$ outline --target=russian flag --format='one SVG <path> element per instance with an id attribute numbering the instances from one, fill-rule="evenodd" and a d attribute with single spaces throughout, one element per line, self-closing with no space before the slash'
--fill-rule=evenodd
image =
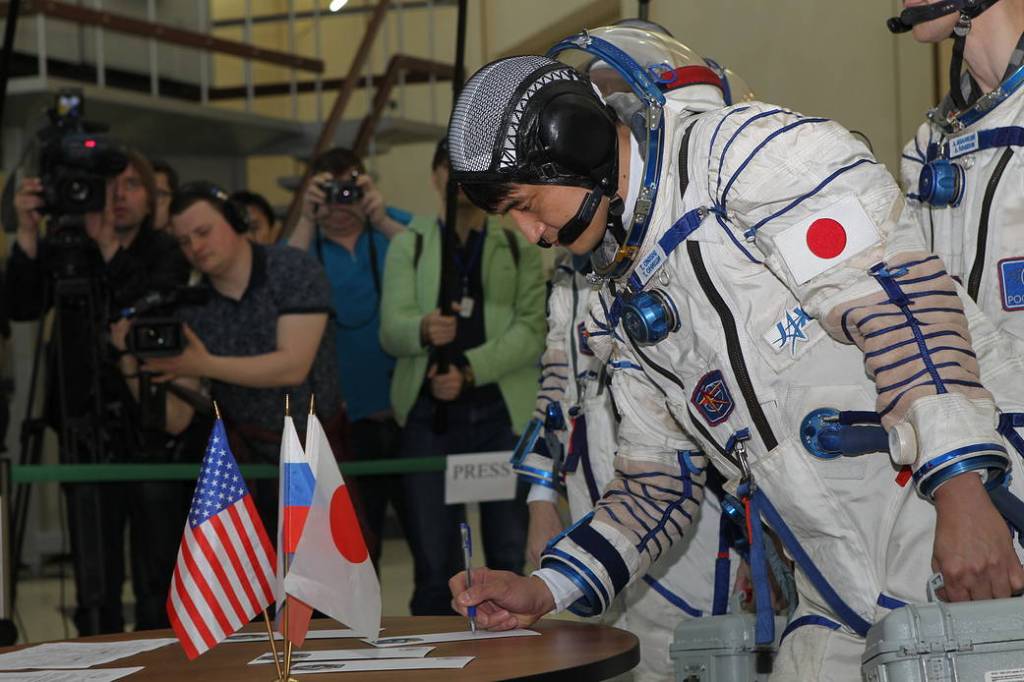
<path id="1" fill-rule="evenodd" d="M 376 639 L 380 630 L 381 610 L 380 586 L 372 563 L 346 486 L 321 425 L 315 416 L 310 416 L 306 437 L 307 450 L 316 468 L 316 489 L 306 528 L 285 583 L 289 601 L 295 604 L 313 605 L 319 610 L 370 639 Z"/>
<path id="2" fill-rule="evenodd" d="M 312 502 L 315 483 L 313 470 L 299 440 L 292 417 L 285 416 L 280 453 L 279 486 L 277 591 L 276 589 L 278 620 L 283 633 L 298 646 L 302 645 L 311 615 L 311 609 L 297 600 L 288 600 L 294 603 L 284 605 L 283 582 L 292 558 L 298 546 Z M 289 612 L 288 616 L 283 615 L 285 611 Z"/>

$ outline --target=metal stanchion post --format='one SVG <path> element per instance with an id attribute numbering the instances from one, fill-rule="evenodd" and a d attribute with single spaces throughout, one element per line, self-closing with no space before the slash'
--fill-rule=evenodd
<path id="1" fill-rule="evenodd" d="M 0 646 L 8 646 L 14 644 L 17 638 L 17 629 L 14 624 L 11 603 L 13 576 L 10 552 L 11 547 L 10 538 L 10 532 L 13 526 L 10 522 L 11 480 L 10 460 L 3 457 L 0 461 Z"/>

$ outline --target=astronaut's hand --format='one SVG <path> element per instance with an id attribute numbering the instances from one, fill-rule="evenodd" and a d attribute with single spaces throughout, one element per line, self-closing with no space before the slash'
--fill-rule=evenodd
<path id="1" fill-rule="evenodd" d="M 1013 539 L 1004 520 L 992 503 L 979 477 L 971 472 L 956 477 L 941 486 L 934 494 L 937 520 L 933 551 L 932 568 L 943 575 L 945 587 L 938 592 L 939 597 L 952 602 L 1009 597 L 1024 590 L 1024 570 L 1013 548 Z"/>
<path id="2" fill-rule="evenodd" d="M 538 500 L 529 503 L 529 520 L 527 550 L 529 559 L 535 567 L 540 567 L 540 558 L 548 542 L 555 536 L 563 530 L 562 522 L 555 503 L 543 500 Z"/>
<path id="3" fill-rule="evenodd" d="M 452 608 L 467 617 L 468 607 L 476 605 L 476 623 L 482 629 L 500 631 L 530 626 L 555 607 L 554 598 L 542 579 L 535 577 L 524 577 L 508 571 L 497 571 L 485 568 L 479 568 L 472 571 L 472 587 L 466 589 L 466 572 L 460 572 L 450 579 L 449 587 L 453 596 Z"/>

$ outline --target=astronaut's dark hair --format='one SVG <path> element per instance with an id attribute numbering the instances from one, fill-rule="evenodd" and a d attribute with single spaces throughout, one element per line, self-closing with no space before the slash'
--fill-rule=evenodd
<path id="1" fill-rule="evenodd" d="M 471 183 L 461 184 L 462 189 L 468 199 L 475 205 L 489 214 L 499 214 L 499 209 L 508 199 L 514 188 L 512 184 L 508 183 L 495 182 L 493 183 Z"/>

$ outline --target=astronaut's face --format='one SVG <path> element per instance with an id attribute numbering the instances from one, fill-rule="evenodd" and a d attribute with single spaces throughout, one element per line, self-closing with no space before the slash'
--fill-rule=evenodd
<path id="1" fill-rule="evenodd" d="M 957 11 L 945 16 L 916 25 L 912 30 L 912 34 L 915 40 L 922 43 L 938 43 L 950 37 L 959 17 Z M 903 0 L 903 8 L 908 8 L 926 5 L 934 4 L 940 0 Z"/>
<path id="2" fill-rule="evenodd" d="M 521 233 L 533 244 L 542 240 L 552 245 L 559 245 L 558 232 L 578 211 L 588 192 L 585 188 L 551 185 L 513 185 L 514 189 L 500 212 L 505 213 L 512 217 Z M 601 241 L 606 228 L 609 200 L 604 196 L 590 223 L 580 236 L 570 244 L 562 245 L 577 255 L 585 255 L 594 249 Z"/>

